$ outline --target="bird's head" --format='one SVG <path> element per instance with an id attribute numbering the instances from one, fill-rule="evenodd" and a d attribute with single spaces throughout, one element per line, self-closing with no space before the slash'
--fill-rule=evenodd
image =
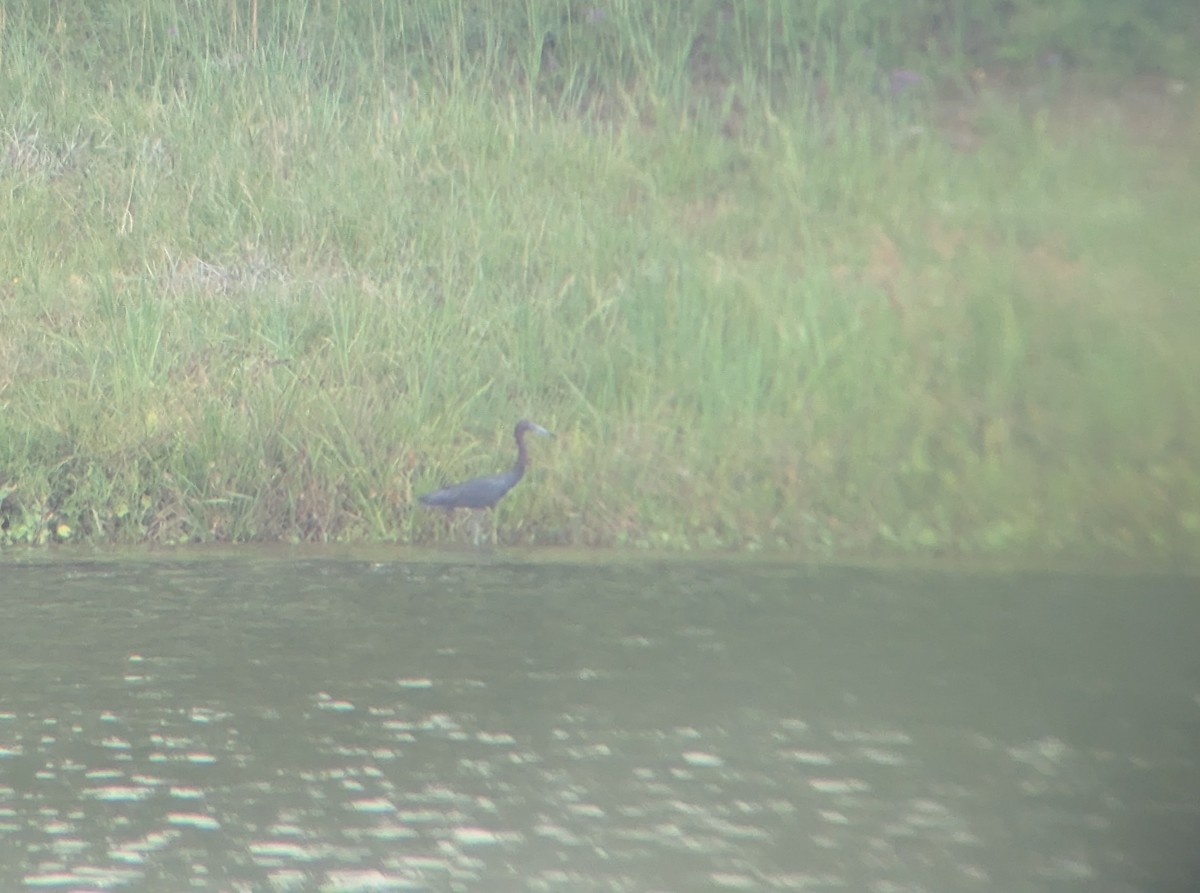
<path id="1" fill-rule="evenodd" d="M 525 432 L 530 431 L 545 437 L 554 437 L 553 433 L 541 426 L 528 420 L 524 419 L 518 422 L 515 430 L 515 434 L 518 438 Z"/>

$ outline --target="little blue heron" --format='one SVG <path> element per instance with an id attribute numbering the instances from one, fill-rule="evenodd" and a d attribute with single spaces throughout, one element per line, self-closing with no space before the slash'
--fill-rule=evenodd
<path id="1" fill-rule="evenodd" d="M 550 431 L 528 420 L 520 420 L 514 428 L 514 437 L 517 447 L 517 459 L 512 468 L 503 473 L 475 478 L 422 495 L 418 499 L 423 505 L 451 510 L 458 508 L 468 508 L 474 510 L 492 509 L 500 499 L 520 481 L 524 474 L 527 464 L 527 450 L 523 436 L 529 431 L 548 437 L 554 436 Z M 479 538 L 478 518 L 476 520 L 476 544 Z"/>

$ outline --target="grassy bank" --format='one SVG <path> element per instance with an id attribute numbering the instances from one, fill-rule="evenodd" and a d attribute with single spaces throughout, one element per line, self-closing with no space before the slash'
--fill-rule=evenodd
<path id="1" fill-rule="evenodd" d="M 667 548 L 755 548 L 832 554 L 924 551 L 1017 556 L 1116 554 L 1168 559 L 1200 554 L 1200 254 L 1200 128 L 1194 85 L 1130 74 L 1098 91 L 1056 57 L 1005 68 L 1005 43 L 972 49 L 968 24 L 927 15 L 928 22 L 819 17 L 764 3 L 745 13 L 724 4 L 293 4 L 284 12 L 234 2 L 204 7 L 148 0 L 116 13 L 103 4 L 15 5 L 2 21 L 0 141 L 0 539 L 7 542 L 431 541 L 446 535 L 437 516 L 414 508 L 414 493 L 511 462 L 511 424 L 526 415 L 558 431 L 557 441 L 534 443 L 534 471 L 498 510 L 502 541 Z"/>

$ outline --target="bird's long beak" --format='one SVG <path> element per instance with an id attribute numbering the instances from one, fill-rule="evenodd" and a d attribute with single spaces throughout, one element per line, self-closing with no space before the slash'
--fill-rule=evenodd
<path id="1" fill-rule="evenodd" d="M 536 424 L 531 423 L 531 430 L 543 436 L 552 438 L 555 437 L 554 433 Z"/>

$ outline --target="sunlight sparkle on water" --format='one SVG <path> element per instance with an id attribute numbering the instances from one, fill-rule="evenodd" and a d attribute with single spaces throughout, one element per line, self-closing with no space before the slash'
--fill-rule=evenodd
<path id="1" fill-rule="evenodd" d="M 135 801 L 144 799 L 150 795 L 151 789 L 144 787 L 122 786 L 115 785 L 99 788 L 85 789 L 82 793 L 84 797 L 97 800 L 118 802 L 123 801 Z"/>
<path id="2" fill-rule="evenodd" d="M 200 830 L 219 830 L 221 826 L 217 820 L 207 815 L 190 813 L 170 813 L 167 817 L 168 823 L 172 825 L 190 827 Z"/>

